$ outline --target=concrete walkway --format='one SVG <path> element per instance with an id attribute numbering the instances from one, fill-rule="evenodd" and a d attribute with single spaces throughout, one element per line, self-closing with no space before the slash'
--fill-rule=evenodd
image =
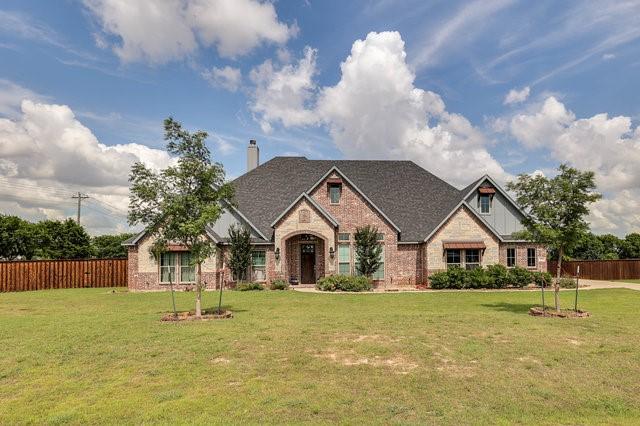
<path id="1" fill-rule="evenodd" d="M 449 289 L 435 290 L 431 289 L 423 290 L 412 288 L 380 289 L 374 291 L 360 292 L 326 292 L 317 290 L 315 287 L 301 287 L 291 286 L 292 290 L 307 293 L 342 294 L 368 294 L 395 293 L 418 292 L 431 292 L 435 293 L 442 292 L 495 292 L 526 291 L 540 291 L 540 288 L 512 289 Z M 580 290 L 605 289 L 623 288 L 640 291 L 640 284 L 629 283 L 620 281 L 605 281 L 580 279 Z M 574 289 L 561 289 L 561 291 L 574 291 Z M 552 287 L 547 289 L 552 291 Z"/>

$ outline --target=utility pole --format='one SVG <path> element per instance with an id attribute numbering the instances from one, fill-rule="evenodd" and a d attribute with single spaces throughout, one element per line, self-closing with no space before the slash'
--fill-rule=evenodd
<path id="1" fill-rule="evenodd" d="M 81 203 L 83 199 L 91 198 L 89 197 L 90 196 L 84 195 L 80 192 L 78 192 L 77 195 L 73 195 L 71 198 L 79 200 L 77 202 L 77 224 L 80 225 L 81 211 Z"/>

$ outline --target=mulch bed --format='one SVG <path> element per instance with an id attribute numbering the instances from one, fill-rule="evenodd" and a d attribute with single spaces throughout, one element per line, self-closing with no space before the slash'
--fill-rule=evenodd
<path id="1" fill-rule="evenodd" d="M 532 307 L 529 311 L 529 315 L 534 316 L 554 317 L 559 318 L 581 318 L 590 317 L 591 315 L 589 312 L 581 310 L 573 311 L 575 310 L 564 309 L 557 311 L 553 307 L 548 307 L 543 311 L 542 307 Z"/>
<path id="2" fill-rule="evenodd" d="M 203 311 L 201 317 L 196 317 L 195 312 L 187 311 L 182 312 L 178 312 L 178 317 L 176 318 L 172 312 L 164 315 L 161 319 L 161 321 L 175 322 L 178 321 L 201 321 L 221 319 L 228 319 L 233 318 L 233 312 L 229 310 L 224 310 L 220 312 L 215 310 L 211 311 Z"/>

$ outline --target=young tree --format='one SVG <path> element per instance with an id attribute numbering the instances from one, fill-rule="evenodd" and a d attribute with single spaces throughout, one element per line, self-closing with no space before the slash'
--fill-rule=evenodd
<path id="1" fill-rule="evenodd" d="M 382 248 L 378 240 L 378 229 L 370 225 L 365 225 L 367 226 L 357 228 L 354 235 L 355 239 L 355 251 L 357 262 L 357 273 L 370 278 L 377 270 L 381 266 L 382 262 L 381 256 Z"/>
<path id="2" fill-rule="evenodd" d="M 123 242 L 134 235 L 130 233 L 121 233 L 123 234 L 111 235 L 102 235 L 93 237 L 91 241 L 92 249 L 92 256 L 99 258 L 122 258 L 127 257 L 127 252 L 126 247 L 122 246 Z"/>
<path id="3" fill-rule="evenodd" d="M 508 183 L 507 188 L 515 192 L 517 201 L 528 213 L 523 221 L 526 231 L 522 233 L 524 238 L 544 244 L 557 250 L 558 262 L 554 287 L 555 305 L 556 310 L 560 310 L 559 299 L 559 283 L 563 255 L 577 244 L 583 234 L 590 228 L 584 217 L 589 213 L 588 205 L 602 197 L 595 190 L 594 173 L 589 171 L 582 172 L 563 163 L 558 169 L 559 174 L 551 179 L 541 175 L 533 175 L 521 174 L 516 181 Z"/>
<path id="4" fill-rule="evenodd" d="M 208 133 L 201 131 L 191 133 L 183 129 L 181 124 L 170 117 L 164 121 L 166 146 L 169 153 L 178 157 L 177 164 L 157 172 L 150 169 L 140 162 L 133 164 L 129 179 L 131 192 L 128 218 L 131 225 L 142 224 L 152 235 L 155 241 L 154 246 L 175 243 L 183 245 L 190 251 L 193 264 L 196 268 L 196 316 L 201 317 L 202 281 L 202 263 L 215 252 L 215 244 L 206 236 L 206 226 L 217 221 L 223 210 L 221 200 L 230 200 L 233 195 L 232 187 L 225 182 L 225 173 L 222 164 L 212 162 L 210 152 L 204 143 Z"/>
<path id="5" fill-rule="evenodd" d="M 229 229 L 228 233 L 229 235 L 229 266 L 237 280 L 240 282 L 244 281 L 251 262 L 251 235 L 248 228 L 239 226 L 232 225 Z"/>

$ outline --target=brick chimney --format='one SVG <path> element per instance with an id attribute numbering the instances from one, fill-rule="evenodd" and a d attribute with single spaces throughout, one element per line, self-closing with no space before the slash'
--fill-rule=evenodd
<path id="1" fill-rule="evenodd" d="M 247 172 L 252 170 L 259 166 L 259 149 L 256 140 L 249 140 L 249 145 L 247 149 Z"/>

